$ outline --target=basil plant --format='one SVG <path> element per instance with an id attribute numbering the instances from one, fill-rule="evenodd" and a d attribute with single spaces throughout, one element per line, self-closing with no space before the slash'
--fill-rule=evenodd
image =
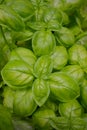
<path id="1" fill-rule="evenodd" d="M 50 93 L 49 82 L 49 77 L 51 73 L 53 68 L 53 64 L 50 56 L 48 55 L 44 55 L 38 58 L 35 55 L 31 50 L 24 48 L 20 47 L 15 49 L 11 52 L 11 56 L 9 62 L 6 64 L 1 73 L 5 84 L 6 84 L 12 89 L 19 92 L 15 92 L 18 93 L 17 97 L 18 99 L 18 95 L 22 94 L 23 90 L 25 90 L 25 91 L 30 88 L 32 92 L 33 98 L 36 104 L 40 106 L 41 106 L 45 103 L 48 98 Z M 8 104 L 9 101 L 7 101 L 8 99 L 8 94 L 10 91 L 9 89 L 9 92 L 6 92 L 6 95 L 4 94 L 7 97 L 4 100 L 4 104 L 7 104 L 7 107 L 9 104 L 9 107 L 13 108 L 15 110 L 12 105 L 13 104 L 10 104 L 12 101 Z M 11 93 L 9 96 L 12 97 Z M 21 108 L 20 107 L 18 113 L 19 112 Z M 16 100 L 16 97 L 15 98 Z"/>

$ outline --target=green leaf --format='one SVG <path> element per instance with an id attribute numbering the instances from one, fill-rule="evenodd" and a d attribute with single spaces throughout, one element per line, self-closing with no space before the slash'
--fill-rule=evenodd
<path id="1" fill-rule="evenodd" d="M 14 11 L 18 13 L 21 17 L 25 18 L 31 16 L 32 16 L 33 12 L 34 14 L 34 9 L 32 3 L 28 0 L 23 1 L 25 0 L 16 0 L 14 1 L 10 0 L 6 0 L 5 3 L 8 7 L 9 8 L 10 6 L 13 10 L 14 8 Z"/>
<path id="2" fill-rule="evenodd" d="M 17 115 L 22 117 L 26 117 L 32 115 L 33 113 L 36 109 L 37 108 L 37 104 L 35 102 L 33 98 L 32 90 L 30 89 L 24 89 L 20 91 L 16 91 L 13 104 L 13 112 Z"/>
<path id="3" fill-rule="evenodd" d="M 55 35 L 58 42 L 58 44 L 62 45 L 66 47 L 69 47 L 73 45 L 74 43 L 75 45 L 75 39 L 74 35 L 70 29 L 65 27 L 61 27 L 58 31 L 55 32 Z"/>
<path id="4" fill-rule="evenodd" d="M 0 130 L 5 130 L 9 129 L 10 130 L 14 130 L 12 122 L 11 114 L 8 109 L 1 105 L 0 106 Z"/>
<path id="5" fill-rule="evenodd" d="M 46 31 L 44 30 L 39 30 L 41 31 L 36 31 L 33 36 L 32 41 L 32 47 L 35 54 L 35 55 L 39 56 L 44 55 L 48 54 L 47 55 L 52 53 L 56 45 L 55 37 L 54 36 L 51 31 L 47 30 Z"/>
<path id="6" fill-rule="evenodd" d="M 62 21 L 62 17 L 61 12 L 54 8 L 46 8 L 43 15 L 43 21 L 45 22 L 46 26 L 46 28 L 51 30 L 52 31 L 60 30 L 58 29 L 61 27 Z"/>
<path id="7" fill-rule="evenodd" d="M 59 106 L 59 112 L 61 116 L 70 117 L 68 118 L 73 117 L 81 117 L 83 113 L 83 109 L 79 102 L 76 100 L 72 100 L 66 103 L 60 103 Z"/>
<path id="8" fill-rule="evenodd" d="M 34 124 L 36 129 L 38 130 L 42 129 L 40 130 L 52 130 L 52 128 L 49 123 L 51 117 L 52 118 L 56 116 L 54 111 L 48 108 L 45 108 L 41 107 L 36 110 L 38 111 L 35 111 L 32 117 L 33 121 Z"/>
<path id="9" fill-rule="evenodd" d="M 36 103 L 40 106 L 42 106 L 46 101 L 47 100 L 50 93 L 49 84 L 49 82 L 41 79 L 36 79 L 33 84 L 32 89 L 34 99 Z"/>
<path id="10" fill-rule="evenodd" d="M 41 30 L 46 28 L 46 24 L 44 22 L 40 21 L 29 21 L 28 23 L 27 21 L 27 26 L 33 29 L 34 30 Z"/>
<path id="11" fill-rule="evenodd" d="M 46 55 L 39 57 L 36 62 L 34 66 L 34 73 L 35 77 L 45 79 L 47 79 L 51 73 L 53 68 L 53 64 L 51 60 L 50 56 Z"/>
<path id="12" fill-rule="evenodd" d="M 52 55 L 51 56 L 53 63 L 53 68 L 56 70 L 60 70 L 61 69 L 67 64 L 68 60 L 68 53 L 65 47 L 63 46 L 56 46 L 54 51 Z"/>
<path id="13" fill-rule="evenodd" d="M 72 64 L 81 64 L 79 63 L 83 61 L 83 59 L 87 58 L 87 52 L 85 47 L 81 45 L 76 44 L 74 45 L 70 48 L 69 49 L 69 63 Z"/>
<path id="14" fill-rule="evenodd" d="M 33 67 L 37 59 L 33 52 L 29 49 L 21 47 L 19 47 L 15 49 L 11 52 L 10 61 L 15 60 L 21 60 L 28 64 L 29 67 L 33 69 Z"/>
<path id="15" fill-rule="evenodd" d="M 19 89 L 21 88 L 25 88 L 29 86 L 31 86 L 32 83 L 34 78 L 33 73 L 33 67 L 36 61 L 36 57 L 32 51 L 28 49 L 20 47 L 15 49 L 11 52 L 11 56 L 10 60 L 5 66 L 2 71 L 2 77 L 6 84 L 9 84 L 7 85 L 13 88 Z"/>
<path id="16" fill-rule="evenodd" d="M 49 77 L 50 86 L 50 90 L 51 94 L 49 95 L 54 96 L 52 97 L 62 102 L 67 102 L 73 99 L 75 99 L 80 96 L 80 90 L 79 86 L 75 80 L 73 79 L 68 75 L 62 72 L 56 72 L 52 73 Z"/>
<path id="17" fill-rule="evenodd" d="M 51 109 L 55 112 L 57 112 L 58 111 L 59 103 L 60 102 L 56 101 L 50 99 L 50 94 L 47 100 L 43 106 L 44 108 L 48 108 Z"/>
<path id="18" fill-rule="evenodd" d="M 5 87 L 3 93 L 3 105 L 8 108 L 12 110 L 10 111 L 13 111 L 13 103 L 14 99 L 15 91 L 13 90 L 9 87 Z"/>
<path id="19" fill-rule="evenodd" d="M 82 45 L 76 44 L 74 45 L 70 48 L 69 49 L 69 63 L 72 64 L 79 64 L 87 74 L 87 51 L 85 47 Z"/>
<path id="20" fill-rule="evenodd" d="M 33 32 L 29 30 L 22 30 L 24 31 L 16 32 L 12 32 L 12 39 L 13 37 L 14 41 L 18 42 L 16 41 L 22 41 L 22 42 L 30 40 L 32 38 Z"/>
<path id="21" fill-rule="evenodd" d="M 11 8 L 9 7 L 8 9 L 8 6 L 4 5 L 0 5 L 0 25 L 5 26 L 8 28 L 9 28 L 16 31 L 20 31 L 24 29 L 25 27 L 25 25 L 21 17 Z"/>
<path id="22" fill-rule="evenodd" d="M 64 0 L 45 0 L 49 6 L 50 5 L 53 9 L 53 7 L 57 9 L 61 9 L 61 11 L 64 5 Z"/>
<path id="23" fill-rule="evenodd" d="M 11 51 L 17 47 L 15 43 L 16 43 L 13 39 L 12 35 L 12 31 L 6 28 L 2 27 L 3 34 L 8 46 L 9 46 L 9 48 Z"/>
<path id="24" fill-rule="evenodd" d="M 6 84 L 10 87 L 14 89 L 20 89 L 25 88 L 30 86 L 30 88 L 34 78 L 32 74 L 32 71 L 28 64 L 21 60 L 13 60 L 11 61 L 10 61 L 6 64 L 1 73 L 3 79 Z"/>
<path id="25" fill-rule="evenodd" d="M 50 125 L 56 130 L 85 130 L 86 125 L 85 121 L 81 118 L 72 118 L 58 117 L 54 117 L 50 118 Z"/>
<path id="26" fill-rule="evenodd" d="M 68 65 L 64 67 L 63 68 L 61 71 L 67 74 L 73 78 L 80 84 L 81 84 L 84 78 L 84 72 L 82 68 L 78 65 Z"/>
<path id="27" fill-rule="evenodd" d="M 64 117 L 53 117 L 52 119 L 51 117 L 49 121 L 51 126 L 56 130 L 69 130 L 69 125 L 68 121 L 69 123 L 68 118 Z"/>

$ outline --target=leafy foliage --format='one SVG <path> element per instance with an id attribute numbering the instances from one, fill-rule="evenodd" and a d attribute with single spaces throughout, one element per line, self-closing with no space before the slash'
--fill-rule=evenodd
<path id="1" fill-rule="evenodd" d="M 87 130 L 87 99 L 86 101 L 87 94 L 87 0 L 40 0 L 0 0 L 0 130 L 7 130 L 5 129 L 14 130 L 12 129 L 19 130 L 49 130 Z"/>

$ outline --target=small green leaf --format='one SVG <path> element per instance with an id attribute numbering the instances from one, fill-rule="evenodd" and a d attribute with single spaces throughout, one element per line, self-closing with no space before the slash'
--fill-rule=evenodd
<path id="1" fill-rule="evenodd" d="M 82 68 L 78 65 L 68 65 L 64 67 L 63 68 L 61 71 L 67 74 L 73 78 L 80 84 L 81 84 L 82 80 L 83 82 L 84 76 L 84 72 Z"/>
<path id="2" fill-rule="evenodd" d="M 73 45 L 71 48 L 70 46 L 68 53 L 69 51 L 69 63 L 72 64 L 79 64 L 86 73 L 87 73 L 87 52 L 86 48 L 82 45 L 78 44 Z"/>
<path id="3" fill-rule="evenodd" d="M 3 93 L 3 105 L 8 108 L 12 110 L 10 111 L 13 111 L 13 103 L 14 99 L 15 91 L 13 90 L 9 87 L 5 87 Z"/>
<path id="4" fill-rule="evenodd" d="M 53 63 L 53 68 L 56 70 L 60 70 L 61 69 L 67 64 L 68 60 L 68 53 L 65 47 L 63 46 L 56 46 L 54 51 L 52 55 L 51 56 Z"/>
<path id="5" fill-rule="evenodd" d="M 29 30 L 24 30 L 19 32 L 14 31 L 16 32 L 12 32 L 12 37 L 14 40 L 15 41 L 23 41 L 21 42 L 29 40 L 32 38 L 33 32 Z"/>
<path id="6" fill-rule="evenodd" d="M 73 45 L 74 43 L 75 45 L 75 39 L 74 35 L 70 29 L 65 27 L 61 27 L 58 31 L 55 32 L 55 35 L 58 42 L 58 44 L 62 45 L 66 47 L 69 47 Z"/>
<path id="7" fill-rule="evenodd" d="M 33 22 L 32 20 L 31 22 L 27 22 L 27 26 L 29 26 L 31 28 L 35 30 L 41 30 L 46 28 L 46 24 L 44 22 L 40 21 L 35 21 Z"/>
<path id="8" fill-rule="evenodd" d="M 51 73 L 53 68 L 53 64 L 51 59 L 50 56 L 46 55 L 39 57 L 36 62 L 34 66 L 34 73 L 35 77 L 45 79 L 47 79 Z"/>
<path id="9" fill-rule="evenodd" d="M 48 81 L 47 81 L 40 79 L 36 79 L 33 84 L 32 90 L 34 99 L 36 103 L 40 106 L 42 106 L 46 101 L 47 100 L 50 93 L 49 85 Z"/>

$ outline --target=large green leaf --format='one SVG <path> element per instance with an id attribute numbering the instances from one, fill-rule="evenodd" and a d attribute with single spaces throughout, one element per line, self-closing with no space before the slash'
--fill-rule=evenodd
<path id="1" fill-rule="evenodd" d="M 2 75 L 2 77 L 4 81 L 8 86 L 12 88 L 17 89 L 25 88 L 30 86 L 30 88 L 33 81 L 34 77 L 32 74 L 32 71 L 28 64 L 21 60 L 13 60 L 11 61 L 10 61 L 6 64 L 1 73 Z"/>
<path id="2" fill-rule="evenodd" d="M 62 72 L 55 72 L 51 74 L 49 78 L 50 82 L 49 80 L 50 84 L 50 90 L 51 94 L 50 95 L 54 97 L 52 98 L 55 98 L 60 101 L 63 102 L 67 102 L 73 99 L 75 99 L 80 96 L 80 89 L 76 81 L 73 79 L 68 75 Z"/>
<path id="3" fill-rule="evenodd" d="M 32 51 L 28 49 L 20 47 L 15 49 L 11 52 L 11 56 L 9 61 L 5 66 L 2 71 L 2 77 L 6 84 L 9 84 L 7 85 L 13 88 L 24 88 L 30 86 L 31 86 L 31 84 L 34 78 L 33 73 L 33 67 L 36 61 L 36 57 Z"/>

